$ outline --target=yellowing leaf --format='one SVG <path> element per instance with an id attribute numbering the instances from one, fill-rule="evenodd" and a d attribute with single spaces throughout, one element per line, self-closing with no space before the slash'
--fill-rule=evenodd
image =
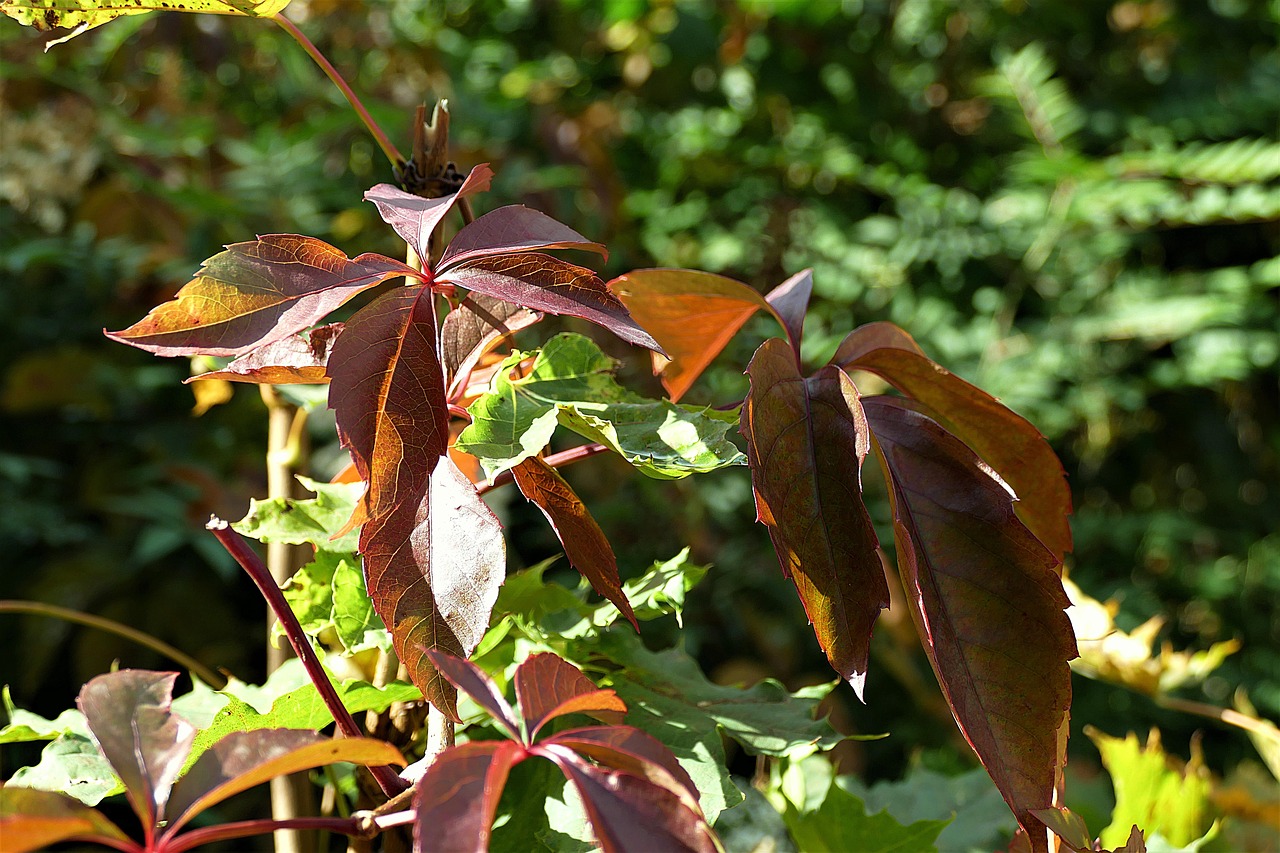
<path id="1" fill-rule="evenodd" d="M 44 31 L 54 28 L 70 28 L 73 32 L 48 44 L 50 46 L 67 41 L 74 37 L 119 17 L 157 11 L 177 11 L 270 18 L 281 12 L 289 4 L 288 0 L 0 0 L 0 12 L 23 24 Z"/>

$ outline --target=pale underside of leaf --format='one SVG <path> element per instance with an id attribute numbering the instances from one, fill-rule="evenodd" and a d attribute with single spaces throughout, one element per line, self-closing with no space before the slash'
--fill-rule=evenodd
<path id="1" fill-rule="evenodd" d="M 441 258 L 438 268 L 442 271 L 469 259 L 486 255 L 512 254 L 547 249 L 576 249 L 598 253 L 607 260 L 608 254 L 603 244 L 592 241 L 547 215 L 524 206 L 512 205 L 499 208 L 478 218 L 463 228 L 450 243 Z"/>
<path id="2" fill-rule="evenodd" d="M 490 351 L 505 337 L 540 320 L 541 314 L 505 301 L 474 292 L 446 316 L 441 328 L 441 352 L 449 383 L 448 396 L 451 401 L 459 394 L 480 358 Z"/>
<path id="3" fill-rule="evenodd" d="M 345 325 L 341 323 L 332 323 L 259 347 L 232 361 L 220 370 L 207 372 L 183 381 L 188 383 L 200 380 L 215 379 L 258 384 L 323 384 L 329 381 L 326 369 L 329 356 L 334 344 Z"/>

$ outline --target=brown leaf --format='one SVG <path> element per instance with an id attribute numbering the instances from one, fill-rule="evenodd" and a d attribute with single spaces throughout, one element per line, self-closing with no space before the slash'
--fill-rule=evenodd
<path id="1" fill-rule="evenodd" d="M 803 325 L 813 287 L 811 269 L 807 269 L 790 277 L 775 288 L 766 296 L 766 300 L 776 317 L 783 325 L 797 359 L 799 359 Z"/>
<path id="2" fill-rule="evenodd" d="M 540 320 L 542 314 L 503 300 L 472 292 L 447 315 L 441 327 L 442 358 L 449 378 L 448 396 L 451 401 L 460 393 L 476 363 L 505 337 Z"/>
<path id="3" fill-rule="evenodd" d="M 609 541 L 583 503 L 561 475 L 538 457 L 529 457 L 512 469 L 515 481 L 526 498 L 540 508 L 561 541 L 570 564 L 586 578 L 597 592 L 613 603 L 638 632 L 638 624 L 632 608 L 622 588 L 615 555 Z"/>
<path id="4" fill-rule="evenodd" d="M 759 520 L 767 526 L 785 575 L 793 581 L 817 637 L 831 664 L 862 698 L 873 622 L 888 603 L 888 590 L 877 551 L 878 542 L 861 497 L 860 471 L 869 449 L 870 436 L 856 389 L 844 373 L 828 366 L 806 380 L 799 374 L 794 355 L 785 341 L 775 338 L 762 343 L 747 369 L 752 384 L 743 408 L 741 430 L 746 442 Z"/>
<path id="5" fill-rule="evenodd" d="M 1016 518 L 1012 492 L 966 444 L 905 400 L 877 396 L 863 401 L 890 485 L 899 569 L 923 644 L 957 723 L 1039 852 L 1046 849 L 1041 826 L 1030 811 L 1051 807 L 1060 758 L 1059 729 L 1069 711 L 1071 696 L 1069 660 L 1076 656 L 1075 640 L 1065 610 L 1069 604 L 1059 576 L 1057 558 Z"/>
<path id="6" fill-rule="evenodd" d="M 184 382 L 212 379 L 261 384 L 323 384 L 329 382 L 326 369 L 331 350 L 344 327 L 344 323 L 333 323 L 293 335 L 273 343 L 258 347 L 229 363 L 222 370 L 208 372 L 189 378 Z"/>
<path id="7" fill-rule="evenodd" d="M 907 333 L 890 323 L 882 322 L 862 326 L 845 338 L 830 362 L 848 370 L 863 370 L 877 374 L 908 396 L 925 404 L 948 430 L 967 444 L 1011 486 L 1020 500 L 1014 509 L 1029 529 L 1060 558 L 1071 550 L 1071 533 L 1068 518 L 1072 510 L 1071 494 L 1062 465 L 1043 436 L 1030 423 L 994 398 L 930 361 Z"/>
<path id="8" fill-rule="evenodd" d="M 712 273 L 675 269 L 643 269 L 628 273 L 609 282 L 608 287 L 623 302 L 640 325 L 651 332 L 668 354 L 669 360 L 655 355 L 655 368 L 673 402 L 680 399 L 729 341 L 756 311 L 770 308 L 762 296 L 745 284 Z"/>
<path id="9" fill-rule="evenodd" d="M 104 332 L 113 339 L 164 356 L 194 355 L 239 356 L 312 326 L 355 295 L 390 278 L 404 276 L 421 280 L 422 274 L 396 260 L 371 253 L 350 260 L 338 249 L 314 238 L 295 235 L 268 235 L 253 241 L 229 245 L 226 250 L 206 260 L 196 277 L 180 289 L 173 300 L 154 308 L 143 320 L 120 332 Z"/>
<path id="10" fill-rule="evenodd" d="M 415 851 L 471 851 L 483 853 L 489 849 L 491 830 L 501 795 L 511 768 L 528 756 L 519 744 L 508 741 L 485 741 L 467 743 L 447 749 L 432 763 L 418 784 L 414 800 L 417 817 L 414 825 Z"/>
<path id="11" fill-rule="evenodd" d="M 621 723 L 627 707 L 613 690 L 600 689 L 575 667 L 551 652 L 532 655 L 519 665 L 514 676 L 516 694 L 527 731 L 528 740 L 532 741 L 541 727 L 555 717 L 573 713 L 588 714 L 609 723 Z"/>

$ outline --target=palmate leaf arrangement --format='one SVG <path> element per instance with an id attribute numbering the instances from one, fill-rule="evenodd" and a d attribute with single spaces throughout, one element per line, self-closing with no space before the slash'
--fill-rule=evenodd
<path id="1" fill-rule="evenodd" d="M 357 529 L 368 594 L 412 680 L 435 707 L 457 721 L 456 687 L 470 694 L 513 741 L 468 743 L 442 752 L 418 784 L 416 825 L 432 827 L 443 849 L 484 849 L 507 771 L 534 754 L 554 761 L 580 793 L 596 838 L 606 850 L 715 849 L 718 844 L 698 809 L 698 790 L 660 742 L 620 723 L 625 705 L 552 654 L 530 658 L 515 675 L 520 719 L 482 672 L 466 661 L 485 633 L 506 569 L 501 527 L 471 481 L 450 458 L 451 422 L 467 422 L 451 447 L 477 457 L 491 482 L 510 480 L 549 518 L 573 566 L 638 629 L 610 544 L 556 466 L 597 452 L 614 451 L 649 477 L 666 479 L 749 464 L 757 510 L 831 665 L 863 699 L 873 622 L 889 600 L 884 558 L 861 494 L 864 463 L 873 456 L 889 487 L 898 572 L 915 625 L 954 718 L 1013 812 L 1030 850 L 1089 844 L 1057 806 L 1071 696 L 1068 661 L 1077 655 L 1060 572 L 1070 538 L 1070 495 L 1060 463 L 1037 429 L 990 396 L 933 363 L 904 330 L 877 322 L 851 331 L 826 364 L 809 371 L 800 358 L 800 340 L 813 282 L 806 270 L 761 295 L 743 282 L 690 270 L 642 269 L 605 282 L 592 270 L 547 253 L 569 250 L 606 256 L 604 247 L 538 211 L 506 205 L 472 220 L 469 199 L 488 189 L 493 172 L 478 164 L 452 194 L 430 199 L 381 183 L 364 195 L 421 261 L 411 265 L 376 253 L 351 257 L 316 238 L 279 233 L 231 245 L 209 259 L 173 299 L 110 338 L 164 356 L 223 356 L 234 360 L 211 376 L 255 383 L 327 383 L 340 438 L 367 488 L 345 530 Z M 88 807 L 11 788 L 0 789 L 0 825 L 37 845 L 65 837 L 90 837 L 123 849 L 181 850 L 195 843 L 173 833 L 220 785 L 191 770 L 174 792 L 203 787 L 176 821 L 160 832 L 170 787 L 190 745 L 182 722 L 168 713 L 169 680 L 126 670 L 89 684 L 81 707 L 143 821 L 147 847 L 140 848 Z M 614 381 L 615 363 L 584 335 L 560 334 L 532 353 L 497 349 L 548 313 L 587 320 L 652 353 L 669 400 L 644 399 Z M 746 368 L 751 387 L 740 407 L 713 409 L 678 402 L 734 335 L 760 310 L 776 320 L 782 335 L 762 342 Z M 533 743 L 546 720 L 571 710 L 593 714 L 611 725 L 573 730 Z M 3 12 L 50 23 L 68 4 L 5 2 Z M 229 778 L 249 771 L 255 784 L 268 776 L 234 740 L 221 749 L 242 757 L 218 771 Z M 436 258 L 433 236 L 456 208 L 467 222 Z M 588 440 L 577 450 L 543 455 L 561 425 Z M 332 754 L 277 762 L 284 772 L 348 757 L 337 740 Z M 854 379 L 872 373 L 900 393 L 862 396 Z M 324 324 L 327 316 L 360 294 L 369 299 L 344 323 Z M 93 697 L 103 690 L 135 697 L 107 713 Z M 143 738 L 134 754 L 119 747 L 121 719 Z M 333 828 L 354 834 L 380 831 L 385 823 Z M 69 13 L 64 24 L 96 25 L 86 12 Z M 386 765 L 400 757 L 372 754 L 355 760 Z M 725 435 L 737 423 L 746 457 Z M 463 409 L 478 382 L 488 388 Z"/>

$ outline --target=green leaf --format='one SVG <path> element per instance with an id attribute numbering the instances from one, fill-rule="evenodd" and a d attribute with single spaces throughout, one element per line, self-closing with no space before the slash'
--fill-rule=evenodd
<path id="1" fill-rule="evenodd" d="M 277 542 L 292 544 L 310 543 L 319 549 L 337 552 L 351 553 L 357 550 L 358 531 L 352 531 L 333 541 L 330 537 L 344 526 L 364 490 L 364 483 L 344 483 L 332 484 L 316 482 L 305 477 L 298 477 L 299 482 L 308 490 L 316 493 L 317 498 L 304 500 L 279 498 L 263 501 L 251 500 L 249 513 L 232 527 L 241 534 L 266 543 Z"/>
<path id="2" fill-rule="evenodd" d="M 0 692 L 0 700 L 3 704 L 8 722 L 0 731 L 0 744 L 55 739 L 61 735 L 72 734 L 89 737 L 89 730 L 82 714 L 79 710 L 69 709 L 62 712 L 52 721 L 31 712 L 17 708 L 12 701 L 9 685 L 5 685 Z"/>
<path id="3" fill-rule="evenodd" d="M 682 627 L 682 613 L 687 592 L 704 577 L 709 567 L 688 563 L 689 549 L 687 547 L 667 562 L 655 562 L 646 574 L 623 584 L 624 593 L 632 605 L 636 618 L 642 621 L 649 621 L 673 613 Z M 608 602 L 602 602 L 595 610 L 591 618 L 593 624 L 600 627 L 606 627 L 618 619 L 621 614 L 615 606 Z"/>
<path id="4" fill-rule="evenodd" d="M 41 31 L 56 27 L 74 28 L 74 32 L 51 43 L 58 44 L 121 16 L 140 14 L 155 11 L 178 11 L 244 15 L 254 17 L 270 17 L 282 11 L 290 0 L 131 0 L 127 5 L 115 0 L 0 0 L 0 12 L 25 25 L 30 25 Z"/>
<path id="5" fill-rule="evenodd" d="M 645 474 L 658 479 L 674 479 L 727 466 L 745 464 L 745 458 L 724 435 L 737 421 L 737 414 L 643 398 L 618 385 L 612 376 L 617 365 L 593 341 L 580 335 L 562 334 L 552 339 L 538 352 L 526 377 L 512 378 L 513 369 L 530 354 L 517 352 L 504 361 L 496 373 L 490 390 L 469 408 L 473 421 L 459 437 L 456 447 L 479 458 L 490 479 L 538 453 L 548 442 L 557 422 L 616 451 Z"/>
<path id="6" fill-rule="evenodd" d="M 300 568 L 284 586 L 282 592 L 304 631 L 314 636 L 332 626 L 333 602 L 332 580 L 338 565 L 344 562 L 342 555 L 326 551 L 316 553 L 316 559 Z"/>
<path id="7" fill-rule="evenodd" d="M 903 825 L 885 810 L 868 816 L 864 802 L 837 785 L 831 785 L 821 805 L 812 811 L 802 812 L 789 802 L 782 816 L 800 849 L 810 853 L 843 853 L 849 851 L 872 853 L 916 853 L 927 850 L 936 850 L 935 844 L 941 831 L 947 826 L 949 820 L 925 820 Z"/>
<path id="8" fill-rule="evenodd" d="M 338 561 L 331 580 L 332 600 L 332 621 L 339 639 L 346 651 L 351 652 L 375 646 L 388 651 L 391 647 L 390 636 L 374 609 L 365 587 L 365 580 L 358 560 L 343 560 Z"/>
<path id="9" fill-rule="evenodd" d="M 75 734 L 62 734 L 43 749 L 39 764 L 18 769 L 4 785 L 64 793 L 90 806 L 95 805 L 105 798 L 124 792 L 125 788 L 113 769 L 90 738 Z"/>

